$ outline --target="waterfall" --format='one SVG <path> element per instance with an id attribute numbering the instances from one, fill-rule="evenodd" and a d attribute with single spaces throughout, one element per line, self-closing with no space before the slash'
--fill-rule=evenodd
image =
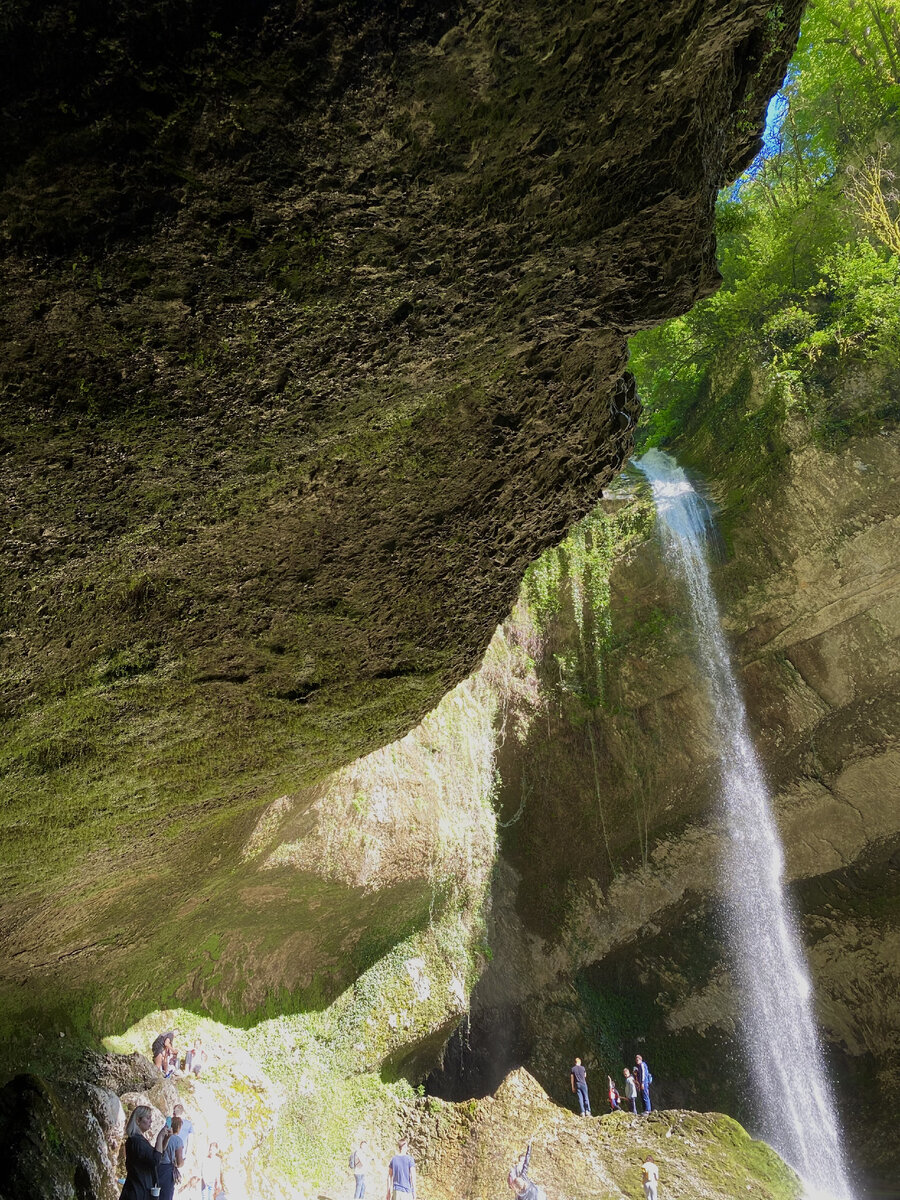
<path id="1" fill-rule="evenodd" d="M 686 586 L 699 663 L 708 683 L 719 760 L 722 812 L 727 835 L 724 868 L 724 892 L 730 950 L 741 995 L 741 1021 L 762 1134 L 803 1179 L 809 1199 L 851 1200 L 851 1192 L 833 1096 L 827 1079 L 813 1011 L 812 992 L 799 933 L 783 884 L 784 856 L 762 768 L 750 736 L 745 708 L 732 666 L 709 574 L 706 545 L 712 526 L 709 508 L 672 457 L 653 449 L 636 462 L 651 486 L 666 563 Z"/>

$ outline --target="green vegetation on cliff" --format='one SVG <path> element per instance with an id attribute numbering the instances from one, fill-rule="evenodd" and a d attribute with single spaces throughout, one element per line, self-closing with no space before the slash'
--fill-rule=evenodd
<path id="1" fill-rule="evenodd" d="M 770 131 L 759 159 L 718 199 L 717 226 L 722 289 L 684 316 L 638 336 L 632 342 L 632 362 L 644 404 L 643 444 L 670 443 L 686 458 L 721 473 L 732 487 L 766 477 L 791 440 L 785 423 L 796 417 L 826 447 L 900 416 L 900 202 L 897 183 L 900 170 L 900 8 L 894 0 L 814 0 L 805 16 L 800 42 L 783 87 L 770 112 Z"/>

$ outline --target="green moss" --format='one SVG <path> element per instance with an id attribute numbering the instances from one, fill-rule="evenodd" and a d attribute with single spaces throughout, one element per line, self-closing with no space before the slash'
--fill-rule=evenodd
<path id="1" fill-rule="evenodd" d="M 652 507 L 638 499 L 610 517 L 599 507 L 573 528 L 560 545 L 545 552 L 526 572 L 520 599 L 536 627 L 551 646 L 554 642 L 553 632 L 573 623 L 577 636 L 566 643 L 566 651 L 554 653 L 556 687 L 550 677 L 544 679 L 545 686 L 577 699 L 587 712 L 609 700 L 604 673 L 606 656 L 616 642 L 612 626 L 609 579 L 614 561 L 647 537 L 652 525 Z"/>
<path id="2" fill-rule="evenodd" d="M 105 1038 L 106 1048 L 117 1053 L 145 1052 L 159 1028 L 175 1028 L 182 1046 L 200 1035 L 213 1058 L 204 1072 L 204 1084 L 234 1132 L 254 1128 L 261 1131 L 252 1152 L 264 1162 L 263 1178 L 319 1189 L 333 1187 L 343 1179 L 349 1145 L 365 1131 L 373 1145 L 382 1144 L 395 1128 L 398 1103 L 414 1096 L 410 1079 L 417 1083 L 433 1065 L 458 1016 L 459 998 L 473 984 L 476 970 L 471 946 L 482 933 L 479 916 L 451 913 L 435 919 L 424 932 L 412 934 L 366 970 L 345 992 L 318 1011 L 292 1011 L 296 997 L 281 995 L 277 1000 L 274 1014 L 241 1029 L 182 1008 L 148 1014 L 127 1031 Z M 457 979 L 465 991 L 460 993 L 450 987 Z M 189 1108 L 193 1098 L 189 1088 L 184 1093 Z M 240 1169 L 250 1171 L 251 1163 L 243 1162 Z"/>

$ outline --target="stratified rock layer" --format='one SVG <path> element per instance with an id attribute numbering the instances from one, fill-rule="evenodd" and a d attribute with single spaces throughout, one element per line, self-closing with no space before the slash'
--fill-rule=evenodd
<path id="1" fill-rule="evenodd" d="M 717 187 L 748 161 L 796 33 L 800 4 L 744 3 L 422 3 L 185 4 L 120 5 L 98 25 L 90 4 L 37 6 L 21 0 L 4 17 L 5 174 L 0 201 L 4 255 L 0 485 L 9 503 L 4 552 L 3 866 L 0 916 L 7 981 L 35 983 L 43 1004 L 103 975 L 106 998 L 141 995 L 122 962 L 160 960 L 176 987 L 203 965 L 206 1003 L 229 992 L 218 964 L 222 920 L 246 947 L 277 933 L 283 910 L 249 913 L 229 872 L 264 803 L 403 732 L 477 661 L 530 560 L 585 510 L 628 453 L 637 403 L 624 369 L 626 332 L 682 310 L 716 285 L 712 210 Z M 318 931 L 278 985 L 288 990 L 337 956 Z M 350 924 L 396 928 L 391 899 L 370 901 Z"/>

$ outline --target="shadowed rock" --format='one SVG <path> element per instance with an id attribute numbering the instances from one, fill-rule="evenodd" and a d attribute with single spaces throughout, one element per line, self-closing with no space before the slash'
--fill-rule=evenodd
<path id="1" fill-rule="evenodd" d="M 800 3 L 514 4 L 504 1 L 374 4 L 312 2 L 300 6 L 120 5 L 98 31 L 88 6 L 12 5 L 5 48 L 7 171 L 0 197 L 5 265 L 0 484 L 9 504 L 4 564 L 2 921 L 7 977 L 80 988 L 102 975 L 113 1012 L 120 971 L 101 966 L 112 953 L 138 967 L 167 954 L 173 982 L 204 968 L 204 1003 L 223 994 L 210 916 L 243 928 L 230 868 L 264 801 L 321 780 L 327 771 L 402 733 L 475 664 L 513 598 L 525 566 L 589 507 L 629 453 L 637 403 L 625 366 L 627 333 L 683 310 L 717 285 L 712 220 L 716 189 L 748 162 L 796 34 Z M 333 960 L 319 936 L 276 982 L 289 989 Z M 165 936 L 148 913 L 147 886 L 168 900 Z"/>

